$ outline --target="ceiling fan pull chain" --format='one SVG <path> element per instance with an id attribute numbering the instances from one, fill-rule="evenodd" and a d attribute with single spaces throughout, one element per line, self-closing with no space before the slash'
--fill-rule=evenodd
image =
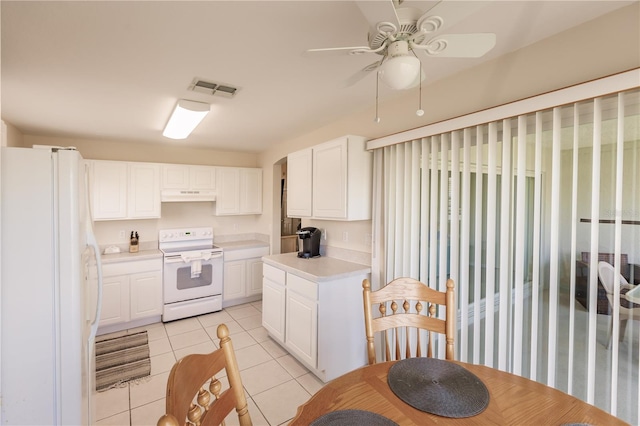
<path id="1" fill-rule="evenodd" d="M 422 108 L 422 62 L 420 62 L 419 81 L 419 108 L 416 112 L 417 117 L 421 117 L 424 115 L 424 111 Z"/>
<path id="2" fill-rule="evenodd" d="M 374 121 L 375 123 L 379 123 L 380 121 L 380 119 L 378 115 L 378 102 L 379 82 L 379 75 L 380 71 L 377 71 L 376 80 L 376 90 L 375 109 L 375 116 Z"/>

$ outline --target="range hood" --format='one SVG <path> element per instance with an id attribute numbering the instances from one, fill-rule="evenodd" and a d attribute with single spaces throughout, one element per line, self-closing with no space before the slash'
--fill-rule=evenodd
<path id="1" fill-rule="evenodd" d="M 161 202 L 207 202 L 216 201 L 216 192 L 209 190 L 187 190 L 167 189 L 161 190 Z"/>

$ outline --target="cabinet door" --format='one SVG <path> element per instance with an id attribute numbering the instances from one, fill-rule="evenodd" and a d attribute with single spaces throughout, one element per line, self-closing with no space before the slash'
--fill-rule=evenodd
<path id="1" fill-rule="evenodd" d="M 162 314 L 163 303 L 162 290 L 162 271 L 151 272 L 139 273 L 130 275 L 130 292 L 131 314 L 131 320 Z"/>
<path id="2" fill-rule="evenodd" d="M 240 169 L 240 204 L 239 213 L 244 214 L 262 214 L 262 169 Z"/>
<path id="3" fill-rule="evenodd" d="M 239 213 L 240 205 L 240 189 L 239 180 L 240 172 L 239 168 L 225 167 L 220 167 L 218 170 L 218 178 L 217 183 L 218 187 L 218 191 L 216 203 L 216 215 L 234 215 Z"/>
<path id="4" fill-rule="evenodd" d="M 286 316 L 285 314 L 286 326 L 285 331 L 286 337 L 285 344 L 287 348 L 309 364 L 315 368 L 317 365 L 317 306 L 316 301 L 307 298 L 287 288 L 286 295 Z"/>
<path id="5" fill-rule="evenodd" d="M 120 276 L 106 277 L 103 280 L 103 291 L 101 307 L 101 312 L 99 326 L 104 326 L 126 322 L 130 320 L 129 297 L 129 277 L 125 275 Z"/>
<path id="6" fill-rule="evenodd" d="M 318 218 L 343 219 L 347 219 L 347 169 L 348 161 L 347 138 L 343 138 L 319 145 L 313 149 L 313 216 Z"/>
<path id="7" fill-rule="evenodd" d="M 312 213 L 312 148 L 292 153 L 287 156 L 287 216 L 296 218 L 301 217 L 310 217 Z"/>
<path id="8" fill-rule="evenodd" d="M 246 296 L 246 260 L 237 260 L 232 261 L 224 262 L 223 298 L 223 300 L 229 300 Z"/>
<path id="9" fill-rule="evenodd" d="M 180 165 L 166 164 L 162 166 L 162 189 L 189 189 L 190 169 L 188 165 Z"/>
<path id="10" fill-rule="evenodd" d="M 262 324 L 274 338 L 284 344 L 285 338 L 285 286 L 277 283 L 264 276 L 263 281 L 262 312 Z"/>
<path id="11" fill-rule="evenodd" d="M 92 211 L 94 220 L 125 219 L 127 216 L 127 163 L 115 161 L 92 161 L 92 201 L 93 207 Z"/>
<path id="12" fill-rule="evenodd" d="M 160 196 L 160 165 L 151 163 L 129 163 L 128 216 L 130 218 L 159 218 L 161 209 Z"/>
<path id="13" fill-rule="evenodd" d="M 263 262 L 260 258 L 255 258 L 246 260 L 246 290 L 247 296 L 255 295 L 262 293 Z"/>
<path id="14" fill-rule="evenodd" d="M 217 171 L 216 167 L 204 166 L 190 166 L 190 189 L 197 190 L 216 190 L 216 173 Z"/>

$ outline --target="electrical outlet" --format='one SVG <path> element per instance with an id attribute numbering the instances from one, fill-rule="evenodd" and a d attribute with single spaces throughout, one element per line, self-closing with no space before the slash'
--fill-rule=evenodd
<path id="1" fill-rule="evenodd" d="M 349 236 L 347 231 L 343 231 L 342 236 L 343 243 L 344 242 L 348 242 L 349 240 Z"/>
<path id="2" fill-rule="evenodd" d="M 124 230 L 120 230 L 119 233 L 119 239 L 124 240 L 126 237 L 126 232 Z"/>
<path id="3" fill-rule="evenodd" d="M 321 235 L 323 240 L 326 240 L 327 239 L 327 235 L 326 230 L 323 229 Z"/>

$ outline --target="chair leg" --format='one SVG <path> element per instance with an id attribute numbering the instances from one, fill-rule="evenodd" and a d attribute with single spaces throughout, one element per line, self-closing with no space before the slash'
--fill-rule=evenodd
<path id="1" fill-rule="evenodd" d="M 609 318 L 609 330 L 607 340 L 606 348 L 609 349 L 611 348 L 611 343 L 612 339 L 611 339 L 613 331 L 613 323 L 614 325 L 613 315 L 610 315 Z"/>

